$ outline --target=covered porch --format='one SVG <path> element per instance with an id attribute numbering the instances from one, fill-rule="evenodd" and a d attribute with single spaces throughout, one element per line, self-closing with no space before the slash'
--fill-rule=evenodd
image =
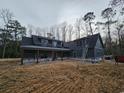
<path id="1" fill-rule="evenodd" d="M 62 60 L 63 60 L 64 54 L 68 53 L 70 50 L 71 49 L 63 48 L 47 47 L 43 47 L 30 45 L 23 45 L 25 46 L 21 46 L 21 64 L 24 64 L 24 59 L 31 59 L 35 61 L 37 62 L 35 63 L 39 63 L 41 60 L 42 59 L 47 59 L 53 61 L 57 59 L 58 58 Z"/>

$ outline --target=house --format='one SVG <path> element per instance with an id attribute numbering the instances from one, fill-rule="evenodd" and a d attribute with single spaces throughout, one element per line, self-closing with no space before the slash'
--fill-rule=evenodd
<path id="1" fill-rule="evenodd" d="M 104 46 L 102 40 L 102 39 L 99 33 L 97 34 L 91 35 L 89 36 L 74 40 L 75 41 L 66 42 L 65 46 L 69 48 L 71 50 L 70 57 L 77 58 L 92 59 L 98 59 L 103 57 L 104 55 Z"/>
<path id="2" fill-rule="evenodd" d="M 39 36 L 32 35 L 31 37 L 24 37 L 22 38 L 21 47 L 22 61 L 21 61 L 23 65 L 23 58 L 32 58 L 37 59 L 37 63 L 39 58 L 52 58 L 52 60 L 54 60 L 59 57 L 62 59 L 64 57 L 80 58 L 87 59 L 93 59 L 102 58 L 104 54 L 104 48 L 102 40 L 100 34 L 97 34 L 89 36 L 83 38 L 77 39 L 73 41 L 68 42 L 64 42 L 59 40 L 53 39 L 55 38 L 50 38 Z"/>
<path id="3" fill-rule="evenodd" d="M 43 58 L 52 58 L 52 60 L 54 60 L 58 57 L 60 57 L 62 60 L 63 56 L 63 52 L 64 53 L 68 51 L 70 51 L 70 49 L 66 48 L 63 46 L 64 44 L 65 43 L 59 40 L 55 40 L 54 38 L 47 38 L 45 37 L 32 35 L 31 37 L 23 37 L 22 40 L 20 48 L 21 46 L 21 64 L 23 64 L 23 59 L 26 58 L 32 58 L 37 59 L 37 63 L 38 61 L 38 59 Z"/>

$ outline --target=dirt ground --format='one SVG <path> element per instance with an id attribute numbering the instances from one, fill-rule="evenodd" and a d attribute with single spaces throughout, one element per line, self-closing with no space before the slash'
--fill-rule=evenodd
<path id="1" fill-rule="evenodd" d="M 16 62 L 0 62 L 0 93 L 119 93 L 124 92 L 124 64 L 121 64 L 117 65 L 108 63 L 92 64 L 86 64 L 70 60 L 68 60 L 61 62 L 57 61 L 53 63 L 43 64 L 40 63 L 38 64 L 19 65 L 19 63 L 15 61 Z"/>

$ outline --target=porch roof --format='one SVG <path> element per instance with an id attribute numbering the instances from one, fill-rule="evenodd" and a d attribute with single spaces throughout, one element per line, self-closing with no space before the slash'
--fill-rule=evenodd
<path id="1" fill-rule="evenodd" d="M 61 48 L 49 47 L 44 47 L 32 45 L 21 45 L 20 47 L 21 49 L 34 50 L 42 50 L 55 51 L 70 51 L 70 49 L 65 48 Z"/>

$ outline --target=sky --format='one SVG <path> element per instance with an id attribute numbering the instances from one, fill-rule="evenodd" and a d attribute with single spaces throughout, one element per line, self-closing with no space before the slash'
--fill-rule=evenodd
<path id="1" fill-rule="evenodd" d="M 111 0 L 0 0 L 0 9 L 5 8 L 9 9 L 12 13 L 13 12 L 15 19 L 19 20 L 19 21 L 22 25 L 26 25 L 30 24 L 36 27 L 41 27 L 41 28 L 46 27 L 53 26 L 51 25 L 59 24 L 65 21 L 71 23 L 77 18 L 79 18 L 84 15 L 88 12 L 94 12 L 96 16 L 96 19 L 99 20 L 100 18 L 101 11 L 108 7 L 109 1 Z"/>

